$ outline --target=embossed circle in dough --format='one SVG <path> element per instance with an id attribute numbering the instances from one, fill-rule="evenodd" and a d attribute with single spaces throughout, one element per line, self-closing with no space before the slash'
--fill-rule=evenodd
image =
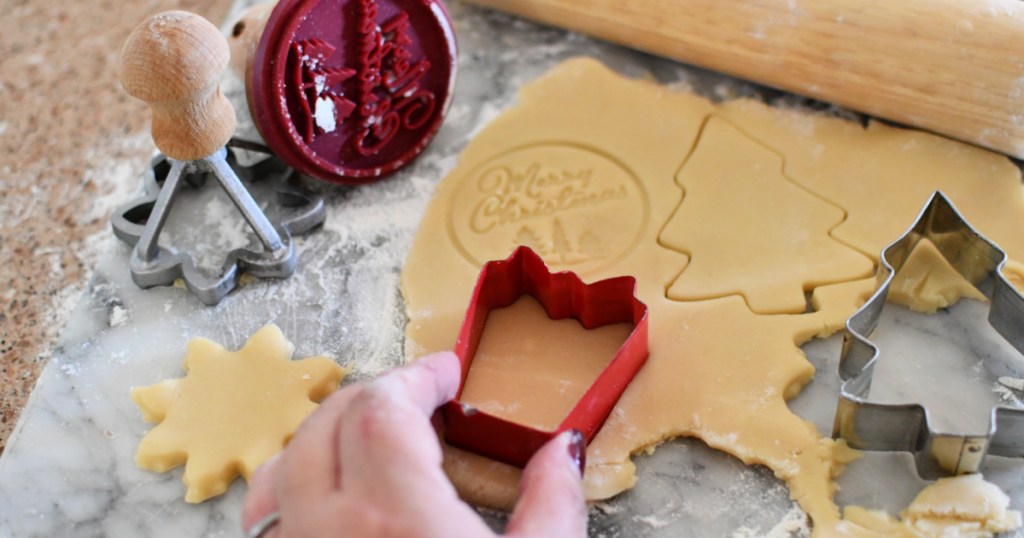
<path id="1" fill-rule="evenodd" d="M 469 172 L 461 181 L 454 195 L 448 221 L 448 232 L 461 254 L 476 266 L 488 260 L 501 258 L 518 245 L 530 245 L 551 265 L 584 273 L 602 268 L 625 256 L 637 243 L 646 225 L 648 211 L 646 195 L 634 174 L 612 157 L 591 148 L 554 142 L 517 148 L 494 156 Z"/>

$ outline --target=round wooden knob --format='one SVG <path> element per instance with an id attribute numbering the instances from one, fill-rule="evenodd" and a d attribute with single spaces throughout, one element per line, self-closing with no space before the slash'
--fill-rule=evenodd
<path id="1" fill-rule="evenodd" d="M 148 103 L 152 112 L 152 136 L 157 147 L 170 158 L 180 160 L 196 160 L 210 155 L 225 145 L 233 133 L 236 119 L 233 107 L 220 91 L 219 81 L 229 61 L 230 56 L 228 44 L 215 26 L 199 15 L 182 11 L 169 11 L 154 15 L 136 27 L 125 42 L 121 55 L 120 74 L 121 83 L 129 94 Z"/>

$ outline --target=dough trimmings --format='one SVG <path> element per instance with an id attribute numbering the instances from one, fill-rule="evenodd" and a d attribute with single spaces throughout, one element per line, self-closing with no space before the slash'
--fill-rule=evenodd
<path id="1" fill-rule="evenodd" d="M 240 350 L 231 352 L 211 340 L 196 338 L 189 341 L 183 367 L 187 376 L 132 389 L 131 397 L 141 410 L 145 421 L 160 423 L 141 439 L 136 456 L 136 464 L 143 469 L 163 472 L 185 464 L 183 481 L 187 487 L 186 502 L 197 503 L 225 492 L 232 480 L 240 475 L 248 480 L 257 467 L 281 450 L 299 425 L 339 384 L 348 371 L 330 359 L 318 356 L 292 361 L 294 348 L 276 325 L 268 324 L 252 335 Z"/>

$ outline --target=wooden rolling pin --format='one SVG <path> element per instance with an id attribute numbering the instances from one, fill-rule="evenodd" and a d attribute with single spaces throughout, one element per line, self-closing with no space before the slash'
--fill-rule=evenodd
<path id="1" fill-rule="evenodd" d="M 1024 159 L 1024 2 L 1015 0 L 473 0 L 470 1 L 554 25 L 565 27 L 617 43 L 833 103 L 893 121 L 933 131 Z"/>

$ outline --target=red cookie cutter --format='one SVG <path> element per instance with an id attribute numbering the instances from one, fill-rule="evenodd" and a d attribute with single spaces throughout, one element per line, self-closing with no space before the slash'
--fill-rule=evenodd
<path id="1" fill-rule="evenodd" d="M 376 181 L 411 162 L 430 142 L 439 129 L 449 105 L 455 80 L 457 54 L 454 31 L 441 0 L 281 0 L 271 12 L 253 58 L 247 86 L 250 109 L 257 127 L 268 146 L 287 163 L 303 173 L 336 183 L 359 184 Z"/>
<path id="2" fill-rule="evenodd" d="M 648 325 L 647 306 L 634 296 L 636 280 L 628 275 L 586 284 L 573 272 L 551 273 L 541 258 L 528 247 L 520 246 L 507 260 L 487 262 L 482 269 L 455 346 L 462 368 L 461 384 L 456 399 L 445 404 L 442 409 L 446 441 L 450 444 L 519 467 L 525 466 L 530 457 L 549 440 L 565 430 L 576 429 L 582 433 L 588 444 L 600 429 L 630 382 L 648 358 Z M 541 430 L 494 416 L 459 401 L 490 310 L 507 307 L 524 295 L 531 295 L 539 301 L 551 319 L 575 318 L 587 329 L 618 323 L 632 323 L 634 329 L 600 375 L 554 431 Z"/>

